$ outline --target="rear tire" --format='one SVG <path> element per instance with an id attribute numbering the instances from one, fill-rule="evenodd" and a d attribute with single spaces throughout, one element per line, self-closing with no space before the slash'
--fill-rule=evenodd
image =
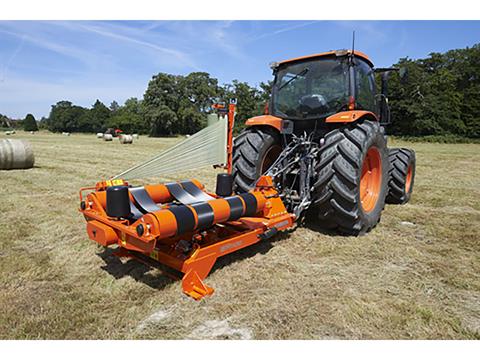
<path id="1" fill-rule="evenodd" d="M 313 196 L 313 205 L 309 212 L 309 219 L 314 218 L 316 223 L 323 228 L 333 230 L 348 235 L 360 235 L 371 230 L 379 221 L 385 202 L 385 197 L 387 192 L 388 172 L 389 166 L 387 154 L 386 140 L 383 129 L 377 122 L 366 120 L 359 123 L 355 123 L 333 130 L 326 135 L 324 144 L 320 150 L 319 161 L 316 167 L 317 179 L 314 185 Z"/>
<path id="2" fill-rule="evenodd" d="M 266 171 L 278 156 L 282 150 L 280 134 L 275 130 L 268 127 L 249 127 L 242 131 L 239 136 L 235 139 L 233 147 L 232 163 L 233 187 L 235 193 L 242 193 L 247 192 L 256 186 L 255 184 L 260 175 Z"/>
<path id="3" fill-rule="evenodd" d="M 390 204 L 406 204 L 410 199 L 413 188 L 415 175 L 416 159 L 415 153 L 413 150 L 404 148 L 391 148 L 389 151 L 389 161 L 390 165 L 388 189 L 388 193 L 385 201 Z"/>

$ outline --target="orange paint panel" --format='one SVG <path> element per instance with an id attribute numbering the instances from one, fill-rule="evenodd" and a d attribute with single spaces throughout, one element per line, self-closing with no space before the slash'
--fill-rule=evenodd
<path id="1" fill-rule="evenodd" d="M 282 126 L 283 120 L 280 118 L 270 115 L 261 115 L 263 116 L 259 116 L 251 118 L 246 121 L 246 126 L 264 125 L 273 127 L 274 128 L 281 132 L 282 130 Z"/>
<path id="2" fill-rule="evenodd" d="M 142 241 L 142 240 L 130 235 L 122 234 L 122 238 L 120 239 L 121 243 L 122 241 L 121 246 L 128 250 L 131 250 L 139 252 L 146 254 L 151 253 L 153 250 L 155 245 L 155 241 L 147 242 Z"/>
<path id="3" fill-rule="evenodd" d="M 327 51 L 329 52 L 325 52 L 314 54 L 298 57 L 285 60 L 279 62 L 279 64 L 283 64 L 297 61 L 311 59 L 321 57 L 336 55 L 342 51 Z M 354 51 L 354 55 L 362 58 L 368 62 L 373 67 L 373 63 L 365 53 L 355 50 Z M 347 50 L 344 54 L 351 54 L 351 50 Z"/>
<path id="4" fill-rule="evenodd" d="M 361 110 L 353 110 L 351 111 L 345 111 L 334 114 L 326 118 L 325 122 L 328 123 L 348 123 L 356 121 L 367 115 L 372 116 L 375 120 L 379 121 L 377 117 L 373 112 Z"/>
<path id="5" fill-rule="evenodd" d="M 87 232 L 91 240 L 93 240 L 103 246 L 108 246 L 117 243 L 118 237 L 115 231 L 110 227 L 100 222 L 95 220 L 87 221 Z"/>
<path id="6" fill-rule="evenodd" d="M 99 192 L 95 192 L 94 194 L 96 197 L 98 201 L 105 210 L 106 208 L 106 191 L 97 191 Z"/>

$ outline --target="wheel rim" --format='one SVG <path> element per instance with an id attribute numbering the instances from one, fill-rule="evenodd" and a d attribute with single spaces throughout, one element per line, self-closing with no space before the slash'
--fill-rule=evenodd
<path id="1" fill-rule="evenodd" d="M 360 184 L 360 198 L 362 207 L 365 212 L 371 212 L 375 207 L 379 198 L 382 180 L 382 167 L 380 154 L 377 148 L 372 147 L 368 150 L 363 163 Z"/>
<path id="2" fill-rule="evenodd" d="M 407 172 L 406 180 L 405 185 L 405 192 L 408 194 L 410 192 L 412 180 L 412 176 L 413 170 L 412 165 L 409 165 Z"/>
<path id="3" fill-rule="evenodd" d="M 275 144 L 270 147 L 265 154 L 262 161 L 261 172 L 261 174 L 264 174 L 271 166 L 278 157 L 280 154 L 282 150 L 281 146 Z"/>

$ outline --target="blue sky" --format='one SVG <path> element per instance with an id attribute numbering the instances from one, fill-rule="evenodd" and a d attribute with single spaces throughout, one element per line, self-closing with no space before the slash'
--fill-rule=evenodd
<path id="1" fill-rule="evenodd" d="M 429 54 L 473 45 L 480 42 L 480 21 L 49 21 L 0 21 L 0 113 L 16 118 L 22 118 L 30 111 L 37 118 L 48 115 L 51 105 L 61 100 L 68 100 L 83 106 L 91 106 L 97 98 L 109 105 L 114 99 L 122 104 L 129 97 L 141 98 L 152 75 L 161 72 L 184 74 L 194 71 L 206 71 L 223 83 L 238 79 L 254 85 L 271 78 L 269 62 L 328 50 L 351 47 L 352 30 L 356 30 L 356 49 L 366 52 L 378 67 L 389 66 L 401 57 L 420 58 Z"/>

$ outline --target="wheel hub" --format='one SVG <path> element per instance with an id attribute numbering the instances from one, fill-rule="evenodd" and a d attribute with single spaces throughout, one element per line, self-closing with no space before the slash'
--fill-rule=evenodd
<path id="1" fill-rule="evenodd" d="M 368 150 L 363 163 L 360 184 L 360 197 L 362 209 L 366 212 L 371 212 L 377 204 L 380 192 L 382 180 L 382 166 L 380 153 L 376 147 L 372 147 Z"/>
<path id="2" fill-rule="evenodd" d="M 407 172 L 407 174 L 405 184 L 405 192 L 408 194 L 410 192 L 412 180 L 412 176 L 413 170 L 412 165 L 409 165 Z"/>

